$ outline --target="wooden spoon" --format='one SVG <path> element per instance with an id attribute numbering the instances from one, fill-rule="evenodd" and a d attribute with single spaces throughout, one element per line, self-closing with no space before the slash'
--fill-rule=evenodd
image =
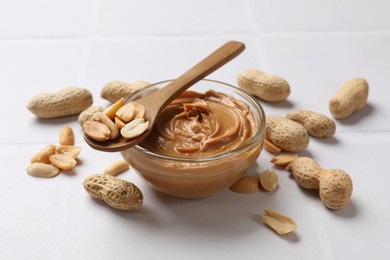
<path id="1" fill-rule="evenodd" d="M 96 141 L 84 134 L 84 138 L 91 147 L 97 150 L 111 152 L 123 151 L 143 141 L 149 134 L 153 128 L 160 113 L 169 104 L 179 95 L 194 84 L 219 68 L 240 54 L 245 49 L 245 45 L 242 43 L 234 41 L 230 41 L 219 48 L 189 70 L 163 88 L 154 92 L 149 95 L 133 101 L 144 106 L 146 109 L 145 121 L 149 121 L 149 128 L 141 135 L 132 139 L 126 139 L 121 136 L 117 138 L 103 142 Z"/>

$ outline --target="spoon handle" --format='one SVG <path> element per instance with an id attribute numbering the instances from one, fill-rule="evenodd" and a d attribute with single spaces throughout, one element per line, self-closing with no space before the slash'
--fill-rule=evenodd
<path id="1" fill-rule="evenodd" d="M 154 105 L 157 111 L 157 115 L 160 112 L 158 108 L 163 108 L 167 105 L 171 103 L 175 98 L 185 90 L 197 82 L 213 72 L 237 56 L 245 49 L 245 45 L 243 43 L 235 41 L 230 41 L 225 44 L 216 50 L 208 56 L 172 82 L 168 85 L 156 92 L 149 96 L 153 99 L 153 102 L 148 102 L 148 105 Z M 156 96 L 152 98 L 153 94 L 156 94 Z"/>

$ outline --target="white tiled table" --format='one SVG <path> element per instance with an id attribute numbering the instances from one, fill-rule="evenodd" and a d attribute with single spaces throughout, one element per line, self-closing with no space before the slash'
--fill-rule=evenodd
<path id="1" fill-rule="evenodd" d="M 303 259 L 389 259 L 390 207 L 389 173 L 387 163 L 389 159 L 390 133 L 389 73 L 390 67 L 390 1 L 381 0 L 315 1 L 198 0 L 130 1 L 120 0 L 58 1 L 43 0 L 29 1 L 4 1 L 0 2 L 0 85 L 2 101 L 0 107 L 2 116 L 0 142 L 1 173 L 0 222 L 0 259 Z M 132 169 L 120 176 L 135 183 L 144 193 L 144 205 L 140 211 L 129 213 L 116 211 L 90 198 L 83 189 L 82 182 L 88 175 L 101 172 L 107 163 L 120 158 L 119 154 L 108 154 L 93 150 L 84 143 L 81 129 L 74 117 L 51 120 L 38 120 L 26 108 L 27 100 L 36 93 L 55 91 L 65 86 L 76 85 L 88 88 L 94 94 L 94 105 L 109 105 L 99 95 L 102 85 L 111 80 L 135 81 L 140 79 L 155 82 L 176 77 L 224 42 L 232 39 L 245 42 L 247 48 L 244 54 L 208 77 L 234 84 L 237 73 L 243 69 L 256 68 L 282 76 L 290 82 L 293 91 L 288 101 L 277 104 L 262 103 L 267 114 L 283 114 L 293 109 L 309 109 L 329 115 L 328 100 L 344 82 L 354 77 L 365 77 L 370 84 L 369 102 L 363 110 L 347 119 L 337 121 L 337 132 L 334 138 L 322 140 L 312 138 L 309 148 L 300 155 L 312 156 L 325 168 L 341 168 L 350 173 L 355 184 L 351 202 L 346 208 L 336 211 L 327 210 L 321 203 L 316 192 L 301 190 L 286 172 L 276 169 L 281 185 L 276 192 L 245 195 L 226 191 L 209 198 L 194 200 L 177 199 L 154 192 Z M 49 143 L 56 143 L 59 131 L 66 125 L 72 126 L 76 134 L 76 143 L 82 147 L 81 163 L 72 174 L 62 174 L 52 179 L 34 178 L 26 174 L 25 169 L 32 155 Z M 260 214 L 268 206 L 294 218 L 299 226 L 297 232 L 284 236 L 278 236 L 261 222 Z M 273 167 L 269 162 L 271 155 L 265 151 L 247 174 L 252 175 Z"/>

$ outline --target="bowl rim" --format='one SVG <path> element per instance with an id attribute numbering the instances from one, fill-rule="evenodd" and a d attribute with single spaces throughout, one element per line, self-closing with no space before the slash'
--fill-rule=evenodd
<path id="1" fill-rule="evenodd" d="M 243 151 L 255 143 L 262 137 L 263 137 L 265 132 L 266 118 L 264 110 L 258 100 L 243 90 L 237 87 L 227 83 L 216 80 L 208 79 L 203 79 L 198 82 L 206 81 L 219 84 L 227 86 L 231 88 L 235 91 L 254 107 L 257 109 L 260 118 L 259 122 L 258 130 L 252 138 L 245 144 L 227 152 L 207 157 L 197 158 L 176 157 L 165 155 L 159 154 L 137 145 L 128 149 L 135 149 L 150 156 L 152 156 L 161 159 L 179 162 L 193 163 L 206 162 L 222 159 L 229 157 Z M 174 79 L 169 79 L 171 80 L 166 80 L 157 82 L 140 89 L 129 95 L 125 100 L 126 103 L 134 96 L 144 91 L 149 88 L 162 84 L 171 82 Z M 197 81 L 194 85 L 198 83 Z"/>

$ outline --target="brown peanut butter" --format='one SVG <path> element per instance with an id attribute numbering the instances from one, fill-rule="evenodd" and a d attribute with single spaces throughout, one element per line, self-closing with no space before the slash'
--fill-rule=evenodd
<path id="1" fill-rule="evenodd" d="M 201 158 L 212 156 L 227 152 L 243 145 L 254 136 L 258 127 L 256 121 L 252 112 L 246 104 L 228 95 L 210 90 L 203 94 L 192 91 L 187 91 L 182 94 L 165 109 L 159 117 L 153 131 L 141 145 L 143 147 L 155 153 L 174 157 Z"/>

